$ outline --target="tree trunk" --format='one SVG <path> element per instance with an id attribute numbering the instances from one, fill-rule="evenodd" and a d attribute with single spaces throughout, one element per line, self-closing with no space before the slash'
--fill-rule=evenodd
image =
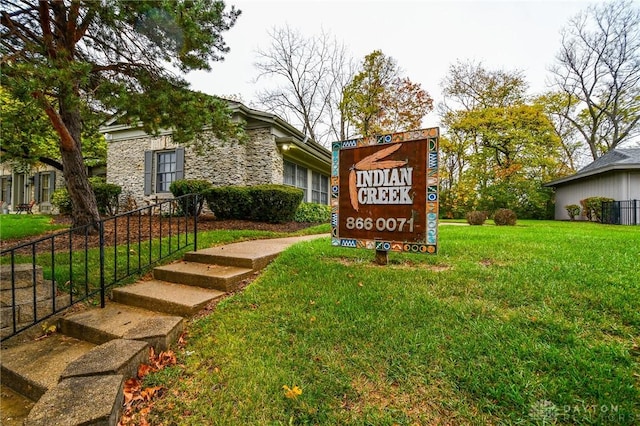
<path id="1" fill-rule="evenodd" d="M 89 230 L 90 234 L 98 229 L 97 223 L 100 219 L 94 192 L 89 184 L 87 170 L 84 164 L 81 148 L 82 119 L 77 104 L 77 96 L 73 96 L 76 90 L 71 89 L 66 94 L 61 91 L 62 95 L 59 99 L 60 118 L 70 138 L 62 138 L 60 148 L 64 168 L 63 172 L 67 188 L 72 204 L 72 213 L 73 227 L 80 227 L 91 225 Z M 77 231 L 83 233 L 84 229 Z"/>
<path id="2" fill-rule="evenodd" d="M 36 92 L 32 95 L 40 101 L 55 130 L 61 139 L 59 144 L 63 167 L 63 173 L 72 205 L 72 227 L 82 227 L 90 225 L 89 234 L 98 230 L 97 223 L 100 219 L 95 196 L 88 180 L 88 174 L 84 164 L 81 149 L 81 142 L 82 122 L 80 112 L 77 106 L 78 97 L 75 90 L 69 87 L 60 89 L 59 104 L 59 113 L 55 111 L 42 92 Z M 85 229 L 79 229 L 77 233 L 84 233 Z"/>
<path id="3" fill-rule="evenodd" d="M 100 219 L 94 194 L 92 189 L 89 184 L 87 173 L 80 150 L 67 151 L 61 150 L 63 165 L 64 163 L 64 176 L 69 195 L 72 203 L 72 213 L 73 227 L 78 227 L 88 225 L 92 225 L 89 231 L 91 233 L 98 229 L 97 223 Z M 84 232 L 84 230 L 78 232 Z"/>

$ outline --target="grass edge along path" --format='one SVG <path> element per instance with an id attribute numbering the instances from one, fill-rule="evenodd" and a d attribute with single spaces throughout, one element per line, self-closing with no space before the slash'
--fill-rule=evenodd
<path id="1" fill-rule="evenodd" d="M 151 424 L 324 424 L 335 425 L 492 424 L 637 424 L 640 419 L 640 313 L 637 306 L 640 299 L 640 234 L 636 228 L 569 223 L 520 221 L 517 227 L 441 227 L 439 256 L 391 255 L 389 267 L 374 266 L 372 252 L 332 247 L 328 238 L 302 243 L 287 250 L 247 290 L 223 301 L 214 313 L 189 325 L 188 345 L 178 354 L 181 365 L 147 377 L 147 384 L 168 387 L 165 397 L 156 402 L 149 416 Z"/>

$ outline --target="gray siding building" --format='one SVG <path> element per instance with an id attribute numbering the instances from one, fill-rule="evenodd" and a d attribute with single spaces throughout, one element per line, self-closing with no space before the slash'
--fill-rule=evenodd
<path id="1" fill-rule="evenodd" d="M 615 149 L 602 156 L 573 175 L 549 182 L 545 186 L 555 188 L 555 220 L 569 220 L 565 206 L 573 204 L 580 205 L 580 200 L 590 197 L 608 197 L 617 201 L 640 200 L 640 148 L 633 148 L 629 149 Z"/>

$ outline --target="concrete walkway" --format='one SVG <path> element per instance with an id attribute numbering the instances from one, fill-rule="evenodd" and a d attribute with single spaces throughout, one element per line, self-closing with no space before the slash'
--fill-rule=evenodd
<path id="1" fill-rule="evenodd" d="M 184 319 L 196 314 L 209 303 L 236 289 L 241 281 L 253 276 L 287 248 L 296 243 L 329 236 L 322 234 L 316 235 L 240 242 L 186 253 L 183 260 L 154 268 L 152 279 L 113 289 L 111 299 L 104 310 L 97 308 L 63 316 L 57 323 L 57 333 L 49 337 L 13 346 L 3 345 L 1 357 L 1 384 L 18 393 L 5 398 L 8 393 L 3 391 L 0 424 L 50 425 L 117 424 L 123 406 L 123 382 L 135 375 L 139 364 L 146 362 L 150 346 L 158 352 L 166 349 L 176 341 L 184 329 Z M 16 407 L 29 407 L 35 402 L 27 416 L 25 408 L 17 411 Z"/>

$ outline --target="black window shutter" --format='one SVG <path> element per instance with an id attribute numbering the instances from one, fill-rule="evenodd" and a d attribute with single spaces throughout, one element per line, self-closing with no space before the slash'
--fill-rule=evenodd
<path id="1" fill-rule="evenodd" d="M 144 166 L 144 195 L 146 196 L 151 195 L 152 191 L 152 175 L 153 155 L 153 151 L 145 151 Z"/>
<path id="2" fill-rule="evenodd" d="M 34 179 L 34 199 L 36 203 L 40 203 L 40 173 L 35 173 L 33 177 Z"/>
<path id="3" fill-rule="evenodd" d="M 181 147 L 182 148 L 176 148 L 176 180 L 184 179 L 184 157 L 185 149 Z"/>

